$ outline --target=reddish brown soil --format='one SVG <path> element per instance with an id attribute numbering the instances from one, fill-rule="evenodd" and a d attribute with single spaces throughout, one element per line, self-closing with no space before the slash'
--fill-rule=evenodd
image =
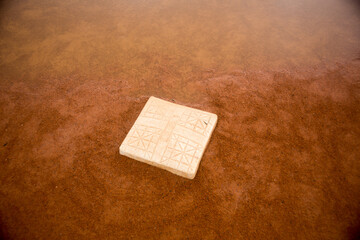
<path id="1" fill-rule="evenodd" d="M 298 1 L 296 6 L 285 1 L 235 5 L 236 0 L 224 3 L 194 1 L 191 5 L 169 1 L 132 2 L 112 1 L 33 1 L 1 3 L 0 119 L 0 221 L 2 238 L 15 239 L 354 239 L 360 236 L 360 108 L 359 13 L 352 1 L 326 1 L 326 8 L 322 8 L 324 1 Z M 219 114 L 219 121 L 193 181 L 119 155 L 118 148 L 150 95 Z"/>

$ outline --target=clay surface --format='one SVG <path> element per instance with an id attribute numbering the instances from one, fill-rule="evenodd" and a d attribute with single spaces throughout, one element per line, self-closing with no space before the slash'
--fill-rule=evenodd
<path id="1" fill-rule="evenodd" d="M 360 9 L 358 0 L 251 0 L 193 0 L 189 1 L 169 0 L 20 0 L 2 0 L 0 4 L 0 239 L 203 239 L 347 239 L 359 239 L 360 217 Z M 218 121 L 195 178 L 190 180 L 120 155 L 119 148 L 150 96 L 155 96 L 170 102 L 218 114 Z"/>
<path id="2" fill-rule="evenodd" d="M 217 121 L 217 115 L 199 110 L 168 102 L 154 97 L 150 97 L 119 149 L 121 154 L 132 158 L 164 169 L 176 174 L 190 179 L 194 178 L 198 169 L 202 156 L 209 141 Z"/>

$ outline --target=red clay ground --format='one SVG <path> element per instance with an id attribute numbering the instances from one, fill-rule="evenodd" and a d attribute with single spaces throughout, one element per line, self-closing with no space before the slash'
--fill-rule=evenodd
<path id="1" fill-rule="evenodd" d="M 351 2 L 331 0 L 325 9 L 321 8 L 323 2 L 302 1 L 296 6 L 283 2 L 236 5 L 195 1 L 192 5 L 163 1 L 133 3 L 112 1 L 100 2 L 36 1 L 1 3 L 0 122 L 0 220 L 2 237 L 12 239 L 356 239 L 360 235 L 360 76 L 358 14 Z M 118 148 L 150 95 L 219 114 L 219 121 L 193 181 L 119 155 Z"/>

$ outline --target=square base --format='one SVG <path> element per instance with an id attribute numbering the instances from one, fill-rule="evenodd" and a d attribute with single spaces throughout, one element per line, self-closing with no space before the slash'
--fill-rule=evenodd
<path id="1" fill-rule="evenodd" d="M 193 179 L 197 171 L 203 154 L 206 148 L 217 122 L 217 115 L 203 111 L 165 101 L 151 96 L 124 140 L 120 147 L 120 154 L 134 159 L 166 170 L 186 178 Z"/>

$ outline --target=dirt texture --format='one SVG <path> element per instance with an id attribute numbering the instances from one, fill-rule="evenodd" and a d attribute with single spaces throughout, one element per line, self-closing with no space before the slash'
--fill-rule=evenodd
<path id="1" fill-rule="evenodd" d="M 242 1 L 88 1 L 35 1 L 3 1 L 0 5 L 0 165 L 0 234 L 3 239 L 358 239 L 360 235 L 360 12 L 357 1 L 275 1 L 246 3 Z M 218 114 L 218 123 L 194 180 L 188 180 L 159 169 L 119 155 L 119 147 L 150 95 Z"/>

